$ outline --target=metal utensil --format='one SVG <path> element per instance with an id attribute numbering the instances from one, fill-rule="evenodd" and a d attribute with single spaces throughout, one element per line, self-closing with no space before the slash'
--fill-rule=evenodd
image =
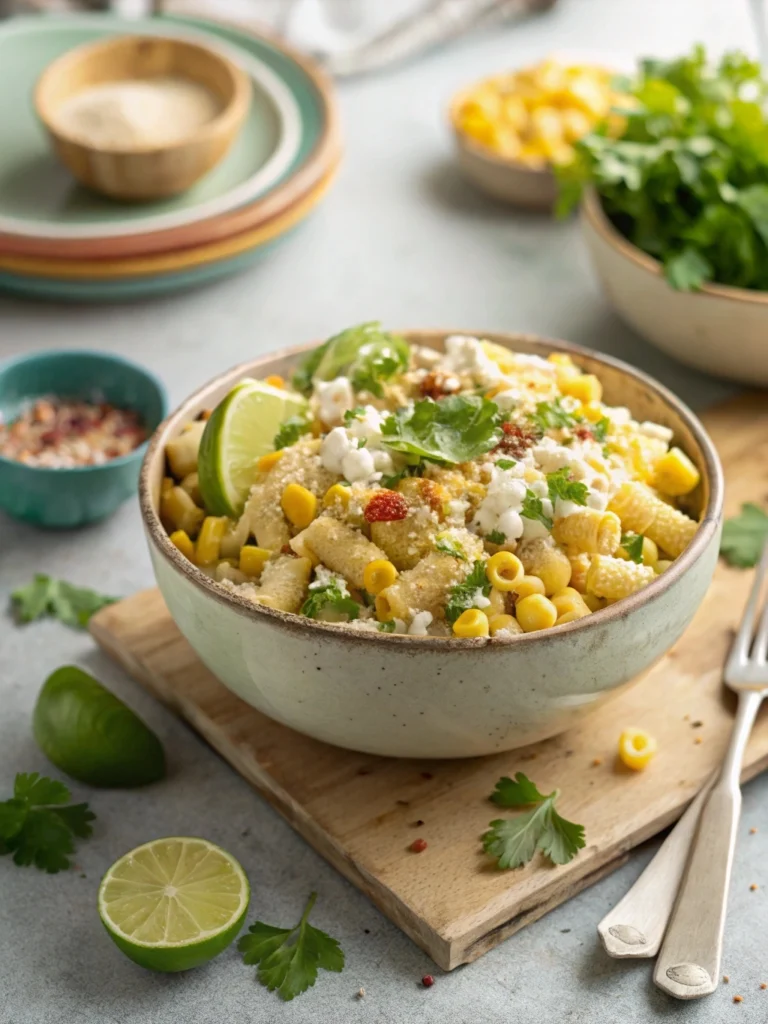
<path id="1" fill-rule="evenodd" d="M 738 706 L 730 743 L 719 775 L 701 812 L 686 871 L 655 968 L 654 981 L 659 988 L 680 999 L 692 999 L 711 994 L 718 986 L 729 883 L 741 806 L 740 773 L 744 751 L 759 707 L 768 690 L 768 601 L 761 601 L 763 585 L 768 574 L 768 546 L 766 542 L 740 628 L 725 666 L 724 678 L 727 685 L 738 694 Z"/>
<path id="2" fill-rule="evenodd" d="M 617 958 L 649 958 L 655 956 L 661 945 L 676 898 L 702 807 L 717 776 L 713 775 L 703 786 L 638 879 L 617 905 L 598 924 L 598 934 L 608 955 Z"/>

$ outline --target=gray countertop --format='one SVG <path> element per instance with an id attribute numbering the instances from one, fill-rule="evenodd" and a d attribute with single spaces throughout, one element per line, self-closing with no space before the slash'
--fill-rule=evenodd
<path id="1" fill-rule="evenodd" d="M 507 1021 L 645 1024 L 656 1020 L 764 1022 L 768 1017 L 766 918 L 768 843 L 768 778 L 747 785 L 723 962 L 731 981 L 702 1003 L 678 1004 L 651 987 L 649 965 L 612 962 L 599 949 L 594 925 L 634 880 L 656 847 L 651 843 L 634 854 L 628 865 L 471 965 L 446 975 L 313 851 L 214 753 L 95 649 L 88 637 L 51 622 L 17 629 L 4 616 L 0 623 L 0 794 L 9 791 L 15 771 L 47 769 L 30 736 L 30 712 L 41 681 L 59 664 L 75 661 L 94 673 L 142 714 L 164 741 L 171 765 L 168 780 L 140 792 L 107 792 L 72 786 L 77 799 L 88 799 L 98 815 L 94 837 L 78 846 L 78 871 L 51 877 L 0 858 L 0 1024 L 223 1024 L 231 1022 L 381 1022 L 385 1024 L 500 1024 Z M 485 201 L 465 187 L 454 169 L 442 111 L 453 89 L 475 77 L 558 50 L 675 54 L 699 39 L 713 48 L 752 47 L 747 0 L 564 0 L 545 16 L 471 40 L 382 75 L 344 84 L 340 96 L 346 143 L 346 159 L 334 191 L 310 221 L 255 270 L 199 292 L 133 306 L 69 307 L 0 300 L 0 357 L 39 349 L 82 346 L 107 349 L 144 361 L 165 378 L 175 401 L 228 365 L 284 345 L 321 337 L 353 322 L 379 317 L 388 325 L 533 330 L 614 353 L 650 371 L 699 409 L 729 394 L 729 389 L 658 354 L 618 321 L 601 298 L 574 225 L 507 211 Z M 320 892 L 313 920 L 340 940 L 348 959 L 343 975 L 323 974 L 314 990 L 285 1006 L 259 986 L 233 950 L 187 976 L 154 976 L 122 958 L 104 934 L 95 909 L 96 881 L 117 856 L 146 839 L 165 834 L 203 834 L 239 857 L 253 882 L 252 917 L 283 924 L 294 920 L 311 888 Z M 103 524 L 75 533 L 44 533 L 0 517 L 0 599 L 39 570 L 121 595 L 151 585 L 152 577 L 134 502 Z M 418 982 L 427 971 L 436 975 L 435 986 L 425 991 Z"/>

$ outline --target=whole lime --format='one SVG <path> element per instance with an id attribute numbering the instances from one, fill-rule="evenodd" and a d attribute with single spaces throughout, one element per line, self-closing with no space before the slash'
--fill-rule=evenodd
<path id="1" fill-rule="evenodd" d="M 33 714 L 33 734 L 38 745 L 51 762 L 68 775 L 78 780 L 97 787 L 131 787 L 144 785 L 161 779 L 165 774 L 165 755 L 160 741 L 136 714 L 93 677 L 75 666 L 65 666 L 51 673 L 40 691 Z"/>

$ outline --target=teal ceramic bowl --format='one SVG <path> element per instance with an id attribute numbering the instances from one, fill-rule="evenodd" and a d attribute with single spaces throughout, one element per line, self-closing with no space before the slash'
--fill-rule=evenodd
<path id="1" fill-rule="evenodd" d="M 19 357 L 0 363 L 0 417 L 5 423 L 14 420 L 30 400 L 49 395 L 90 400 L 98 399 L 139 413 L 150 436 L 167 412 L 167 397 L 163 385 L 145 369 L 124 359 L 104 353 L 72 350 L 40 353 Z M 32 467 L 0 456 L 0 508 L 14 517 L 42 527 L 71 528 L 104 519 L 136 491 L 140 467 L 146 447 L 144 443 L 128 455 L 98 465 L 63 469 Z"/>

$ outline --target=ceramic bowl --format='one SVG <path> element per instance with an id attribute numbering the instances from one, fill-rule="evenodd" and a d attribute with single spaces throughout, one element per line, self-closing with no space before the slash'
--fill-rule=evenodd
<path id="1" fill-rule="evenodd" d="M 158 515 L 165 447 L 201 410 L 215 406 L 242 376 L 288 375 L 303 349 L 291 350 L 236 367 L 210 382 L 184 402 L 155 432 L 145 457 L 140 482 L 141 510 L 157 582 L 175 622 L 206 666 L 235 694 L 275 720 L 322 741 L 378 755 L 435 758 L 471 757 L 512 749 L 560 733 L 654 663 L 681 636 L 708 589 L 718 555 L 724 483 L 717 455 L 700 421 L 675 396 L 647 376 L 618 361 L 563 343 L 528 335 L 483 333 L 483 337 L 518 350 L 545 356 L 554 351 L 570 352 L 587 371 L 601 376 L 607 402 L 631 407 L 639 419 L 667 424 L 701 471 L 703 481 L 694 497 L 701 510 L 701 526 L 686 551 L 646 589 L 582 620 L 554 629 L 510 638 L 446 639 L 363 633 L 256 606 L 217 584 L 182 557 L 169 540 Z M 438 349 L 447 335 L 461 331 L 405 332 L 411 341 Z"/>
<path id="2" fill-rule="evenodd" d="M 53 395 L 93 400 L 97 398 L 138 413 L 149 431 L 154 430 L 167 412 L 167 397 L 162 384 L 145 369 L 124 359 L 104 353 L 74 350 L 37 353 L 0 362 L 0 418 L 11 422 L 31 399 Z M 44 527 L 76 527 L 105 518 L 135 492 L 142 458 L 147 447 L 146 443 L 127 455 L 99 465 L 62 469 L 36 468 L 0 456 L 0 508 L 13 517 Z"/>
<path id="3" fill-rule="evenodd" d="M 178 195 L 191 187 L 223 158 L 237 135 L 248 112 L 251 95 L 251 82 L 241 69 L 209 46 L 169 36 L 121 36 L 76 48 L 53 62 L 40 77 L 34 95 L 35 110 L 46 128 L 57 155 L 79 182 L 96 191 L 121 200 L 143 201 Z M 87 88 L 108 82 L 147 80 L 164 76 L 182 77 L 206 87 L 220 102 L 220 112 L 187 137 L 168 144 L 129 148 L 92 146 L 61 126 L 57 113 L 64 102 Z"/>
<path id="4" fill-rule="evenodd" d="M 672 289 L 665 280 L 660 263 L 632 244 L 615 229 L 603 211 L 597 193 L 591 192 L 585 197 L 580 215 L 583 234 L 596 271 L 607 297 L 621 318 L 649 341 L 681 362 L 713 375 L 736 380 L 751 385 L 768 386 L 768 293 L 711 284 L 706 285 L 698 292 L 683 292 Z"/>

